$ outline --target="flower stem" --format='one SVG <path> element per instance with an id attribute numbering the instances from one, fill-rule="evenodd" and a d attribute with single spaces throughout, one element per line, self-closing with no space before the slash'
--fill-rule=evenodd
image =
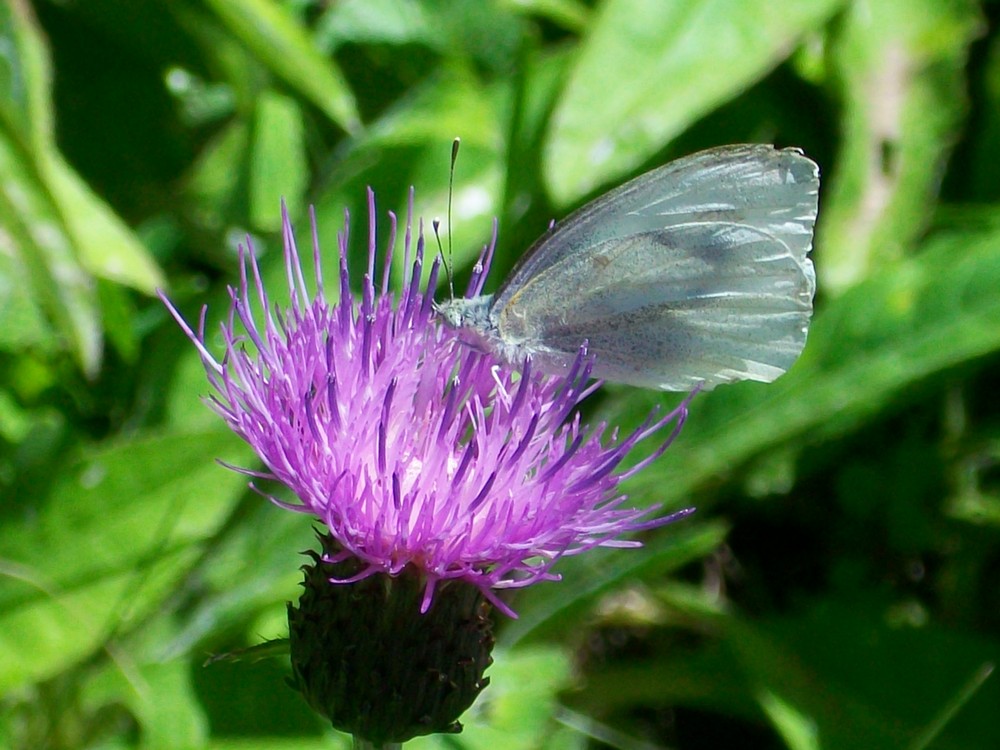
<path id="1" fill-rule="evenodd" d="M 356 735 L 353 737 L 353 750 L 400 750 L 402 746 L 402 743 L 398 743 L 388 742 L 383 744 L 377 745 Z"/>

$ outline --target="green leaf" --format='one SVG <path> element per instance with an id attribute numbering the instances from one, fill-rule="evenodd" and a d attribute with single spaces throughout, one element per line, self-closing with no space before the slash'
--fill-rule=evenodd
<path id="1" fill-rule="evenodd" d="M 49 354 L 56 350 L 54 345 L 55 333 L 46 316 L 45 308 L 39 296 L 34 293 L 27 265 L 10 241 L 18 238 L 9 236 L 0 237 L 0 350 L 11 352 L 32 348 L 36 351 Z M 6 227 L 8 232 L 15 226 L 8 205 L 0 198 L 0 223 Z"/>
<path id="2" fill-rule="evenodd" d="M 441 31 L 435 27 L 424 4 L 410 0 L 343 0 L 327 7 L 317 27 L 317 37 L 323 41 L 324 46 L 331 50 L 345 43 L 380 43 L 398 45 L 413 43 L 433 44 L 440 41 Z"/>
<path id="3" fill-rule="evenodd" d="M 279 4 L 270 0 L 246 0 L 236 3 L 226 0 L 205 0 L 218 17 L 258 60 L 267 66 L 272 72 L 298 91 L 347 132 L 352 133 L 360 129 L 361 123 L 355 100 L 346 80 L 334 62 L 321 54 L 306 30 Z"/>
<path id="4" fill-rule="evenodd" d="M 585 5 L 577 0 L 504 0 L 504 4 L 516 12 L 529 13 L 540 16 L 566 29 L 576 32 L 582 31 L 590 20 L 591 10 Z"/>
<path id="5" fill-rule="evenodd" d="M 291 205 L 298 205 L 305 191 L 308 178 L 301 113 L 295 101 L 271 91 L 265 91 L 257 99 L 249 169 L 250 215 L 254 225 L 263 230 L 278 231 L 281 226 L 279 203 L 282 198 Z"/>
<path id="6" fill-rule="evenodd" d="M 55 149 L 39 152 L 41 170 L 44 176 L 45 186 L 57 205 L 82 266 L 89 273 L 99 278 L 129 286 L 149 295 L 165 285 L 165 278 L 147 250 L 132 231 L 103 200 L 96 195 Z"/>
<path id="7" fill-rule="evenodd" d="M 20 187 L 43 195 L 54 203 L 59 213 L 63 230 L 70 238 L 81 265 L 90 273 L 100 278 L 125 284 L 150 294 L 164 283 L 162 274 L 138 239 L 104 202 L 97 197 L 65 161 L 54 144 L 52 104 L 50 100 L 51 72 L 43 38 L 30 17 L 15 6 L 5 6 L 6 20 L 0 14 L 0 43 L 7 50 L 5 76 L 0 76 L 0 84 L 9 96 L 1 96 L 0 112 L 5 115 L 7 137 L 19 140 L 27 159 L 31 161 L 31 177 Z"/>
<path id="8" fill-rule="evenodd" d="M 196 653 L 199 663 L 212 654 L 247 647 L 259 646 L 265 639 L 280 639 L 287 636 L 287 602 L 297 600 L 301 593 L 303 551 L 317 547 L 314 529 L 320 524 L 315 517 L 287 511 L 254 494 L 244 496 L 232 522 L 227 522 L 225 532 L 214 539 L 210 551 L 192 572 L 200 584 L 197 601 L 192 601 L 181 622 L 167 614 L 163 628 L 165 632 L 144 650 L 154 658 L 161 658 L 164 653 Z M 277 494 L 285 500 L 291 500 L 290 492 L 278 488 Z"/>
<path id="9" fill-rule="evenodd" d="M 694 122 L 759 79 L 784 59 L 803 35 L 823 24 L 842 4 L 840 0 L 816 0 L 779 4 L 763 0 L 610 0 L 601 7 L 580 44 L 579 55 L 553 116 L 544 154 L 544 174 L 556 204 L 566 206 L 600 186 L 638 167 Z"/>
<path id="10" fill-rule="evenodd" d="M 22 149 L 23 139 L 0 122 L 0 174 L 5 175 L 0 187 L 0 223 L 4 228 L 6 241 L 13 254 L 5 269 L 13 275 L 0 279 L 6 289 L 21 287 L 23 291 L 10 293 L 10 302 L 4 304 L 0 311 L 7 318 L 1 322 L 6 326 L 26 322 L 34 328 L 28 336 L 33 339 L 45 333 L 35 315 L 42 313 L 57 334 L 59 344 L 72 352 L 82 372 L 94 377 L 100 365 L 103 349 L 99 307 L 95 283 L 79 262 L 68 229 L 29 152 Z M 24 302 L 24 289 L 38 304 Z"/>
<path id="11" fill-rule="evenodd" d="M 237 217 L 245 215 L 248 211 L 246 186 L 249 179 L 249 164 L 248 154 L 251 154 L 252 130 L 246 119 L 234 118 L 220 129 L 205 146 L 192 166 L 190 176 L 186 186 L 191 201 L 200 208 L 195 216 L 202 223 L 216 232 L 229 225 Z"/>
<path id="12" fill-rule="evenodd" d="M 105 336 L 127 364 L 134 364 L 140 352 L 139 341 L 140 336 L 135 323 L 136 313 L 132 298 L 123 286 L 100 280 L 98 284 L 98 295 L 102 311 Z"/>
<path id="13" fill-rule="evenodd" d="M 147 750 L 184 750 L 195 747 L 203 747 L 209 734 L 208 720 L 192 683 L 190 666 L 182 660 L 174 660 L 162 663 L 144 666 L 139 675 L 144 689 L 140 691 L 121 689 L 120 694 L 126 698 L 142 729 L 143 737 L 142 747 Z"/>
<path id="14" fill-rule="evenodd" d="M 804 713 L 791 701 L 780 695 L 762 688 L 758 693 L 758 700 L 762 709 L 766 713 L 772 724 L 784 739 L 789 750 L 822 750 L 815 724 L 809 715 Z"/>
<path id="15" fill-rule="evenodd" d="M 46 49 L 27 6 L 17 6 L 6 2 L 0 8 L 0 112 L 10 128 L 30 138 L 36 138 L 51 131 L 51 109 L 48 98 L 48 90 L 51 83 L 51 71 Z"/>
<path id="16" fill-rule="evenodd" d="M 1000 738 L 995 722 L 989 727 L 992 702 L 1000 691 L 995 683 L 975 695 L 982 682 L 969 683 L 985 662 L 998 657 L 995 643 L 951 633 L 933 626 L 919 629 L 889 627 L 878 609 L 858 601 L 822 603 L 802 615 L 752 624 L 731 620 L 726 630 L 725 643 L 748 686 L 773 721 L 777 716 L 767 706 L 784 705 L 783 720 L 794 713 L 801 732 L 807 723 L 819 746 L 827 750 L 848 750 L 861 746 L 874 749 L 927 747 L 919 743 L 931 718 L 958 698 L 971 712 L 960 717 L 956 708 L 950 714 L 955 726 L 938 726 L 943 741 L 931 747 L 989 747 Z"/>
<path id="17" fill-rule="evenodd" d="M 245 487 L 246 479 L 215 464 L 214 457 L 235 463 L 246 461 L 248 451 L 225 429 L 132 440 L 104 448 L 59 466 L 51 494 L 22 501 L 15 497 L 0 529 L 0 645 L 5 657 L 0 664 L 0 693 L 53 675 L 101 647 L 109 635 L 157 610 L 199 553 L 199 545 L 214 534 Z"/>
<path id="18" fill-rule="evenodd" d="M 429 221 L 438 216 L 442 221 L 440 232 L 443 247 L 448 248 L 447 204 L 451 142 L 457 136 L 463 138 L 455 173 L 452 226 L 455 267 L 470 266 L 490 237 L 491 219 L 495 216 L 503 171 L 501 123 L 510 88 L 504 85 L 485 91 L 471 71 L 460 65 L 424 82 L 348 145 L 322 196 L 317 199 L 321 246 L 331 255 L 343 222 L 344 206 L 351 208 L 353 245 L 349 257 L 362 259 L 361 238 L 367 236 L 366 186 L 374 189 L 378 203 L 379 237 L 387 238 L 386 210 L 394 210 L 403 222 L 409 188 L 415 186 L 414 237 L 417 219 L 424 218 L 424 232 L 429 236 L 428 257 L 437 251 Z M 402 279 L 402 252 L 398 252 L 396 280 Z M 431 263 L 425 263 L 425 273 L 429 272 Z"/>
<path id="19" fill-rule="evenodd" d="M 662 575 L 709 554 L 723 543 L 728 529 L 721 523 L 700 524 L 682 521 L 676 526 L 672 526 L 647 541 L 642 549 L 596 550 L 584 555 L 561 559 L 555 569 L 562 577 L 562 581 L 536 585 L 526 590 L 512 603 L 519 619 L 506 624 L 501 635 L 502 643 L 512 645 L 562 629 L 570 629 L 599 597 L 630 583 Z"/>
<path id="20" fill-rule="evenodd" d="M 389 65 L 406 71 L 415 63 L 410 58 L 413 52 L 404 45 L 422 45 L 439 53 L 447 64 L 472 60 L 497 73 L 507 74 L 526 30 L 520 18 L 504 9 L 500 3 L 477 0 L 342 0 L 330 5 L 317 23 L 316 36 L 321 45 L 331 51 L 345 44 L 372 45 L 384 44 L 384 52 L 396 57 Z M 379 64 L 386 64 L 384 57 Z M 382 49 L 377 57 L 382 58 Z"/>
<path id="21" fill-rule="evenodd" d="M 0 314 L 13 318 L 2 322 L 6 325 L 30 325 L 29 340 L 42 334 L 37 316 L 44 313 L 88 376 L 95 376 L 102 358 L 101 310 L 94 277 L 127 284 L 148 293 L 164 282 L 159 270 L 139 241 L 104 202 L 97 198 L 67 164 L 55 146 L 49 92 L 51 74 L 42 36 L 27 13 L 27 6 L 5 5 L 0 14 L 0 46 L 7 52 L 0 70 L 0 86 L 7 94 L 0 105 L 0 172 L 5 176 L 0 189 L 0 223 L 7 229 L 6 238 L 13 241 L 12 254 L 19 257 L 1 266 L 3 286 L 13 289 Z M 38 301 L 37 306 L 24 303 L 25 289 Z"/>
<path id="22" fill-rule="evenodd" d="M 864 0 L 852 3 L 831 42 L 830 69 L 843 103 L 843 133 L 835 171 L 824 186 L 817 245 L 824 291 L 838 293 L 863 278 L 870 271 L 909 252 L 932 216 L 927 204 L 935 196 L 949 152 L 968 109 L 965 68 L 971 44 L 984 26 L 977 4 L 966 0 Z"/>

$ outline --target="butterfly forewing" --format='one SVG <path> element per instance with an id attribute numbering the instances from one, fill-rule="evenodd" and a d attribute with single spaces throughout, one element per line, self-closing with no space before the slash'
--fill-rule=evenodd
<path id="1" fill-rule="evenodd" d="M 543 238 L 529 253 L 498 293 L 493 309 L 503 339 L 521 341 L 541 359 L 556 363 L 573 356 L 584 339 L 596 357 L 596 376 L 632 384 L 678 390 L 741 379 L 772 381 L 792 364 L 804 345 L 816 281 L 808 255 L 817 208 L 818 174 L 815 164 L 796 151 L 754 145 L 726 147 L 696 154 L 642 176 L 584 207 Z"/>
<path id="2" fill-rule="evenodd" d="M 772 234 L 784 238 L 796 256 L 804 259 L 811 245 L 812 230 L 816 217 L 819 180 L 817 166 L 796 149 L 777 150 L 768 145 L 746 144 L 714 148 L 676 160 L 649 172 L 601 196 L 569 216 L 537 241 L 520 260 L 497 293 L 497 304 L 501 305 L 526 280 L 570 255 L 607 240 L 695 221 L 726 221 L 770 228 Z"/>

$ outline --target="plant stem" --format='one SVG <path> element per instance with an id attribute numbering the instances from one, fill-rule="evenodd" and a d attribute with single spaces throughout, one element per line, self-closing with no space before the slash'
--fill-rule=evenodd
<path id="1" fill-rule="evenodd" d="M 354 736 L 353 741 L 353 750 L 401 750 L 402 743 L 394 743 L 390 742 L 379 745 L 373 743 L 358 736 Z"/>

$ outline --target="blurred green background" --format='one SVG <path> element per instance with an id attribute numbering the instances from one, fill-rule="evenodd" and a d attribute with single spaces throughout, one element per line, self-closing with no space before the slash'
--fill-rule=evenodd
<path id="1" fill-rule="evenodd" d="M 460 278 L 499 220 L 499 250 L 491 288 L 549 221 L 632 175 L 699 148 L 745 140 L 799 146 L 820 163 L 823 177 L 816 249 L 819 295 L 809 342 L 800 363 L 774 385 L 740 384 L 696 397 L 686 430 L 666 455 L 628 484 L 637 504 L 697 505 L 697 515 L 649 536 L 645 551 L 600 551 L 562 562 L 565 582 L 538 585 L 512 601 L 521 618 L 502 623 L 492 685 L 465 718 L 465 734 L 412 742 L 414 748 L 830 749 L 1000 748 L 1000 685 L 992 672 L 1000 647 L 1000 6 L 969 0 L 606 0 L 4 0 L 0 5 L 0 746 L 7 748 L 346 748 L 284 683 L 283 658 L 201 666 L 207 655 L 285 636 L 284 602 L 297 597 L 301 550 L 313 545 L 310 521 L 267 504 L 215 460 L 253 466 L 254 457 L 198 399 L 208 391 L 195 351 L 151 292 L 163 286 L 192 321 L 207 301 L 210 327 L 225 315 L 237 244 L 251 234 L 273 285 L 283 283 L 277 234 L 282 196 L 304 238 L 308 205 L 315 204 L 322 243 L 331 259 L 346 206 L 365 228 L 364 186 L 376 190 L 380 214 L 403 210 L 412 183 L 419 215 L 444 217 L 451 139 L 462 136 L 451 230 Z M 633 425 L 656 403 L 676 404 L 677 396 L 610 386 L 588 405 L 588 417 Z"/>

